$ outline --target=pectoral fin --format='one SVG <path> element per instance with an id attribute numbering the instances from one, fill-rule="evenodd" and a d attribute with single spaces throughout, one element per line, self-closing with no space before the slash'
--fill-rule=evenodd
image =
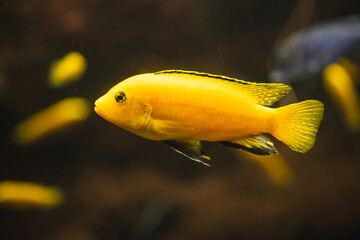
<path id="1" fill-rule="evenodd" d="M 274 146 L 273 142 L 267 137 L 263 135 L 259 134 L 255 134 L 257 135 L 252 135 L 248 137 L 234 141 L 221 141 L 220 143 L 226 146 L 233 147 L 235 148 L 244 150 L 254 154 L 261 155 L 271 155 L 278 154 L 278 152 Z"/>
<path id="2" fill-rule="evenodd" d="M 151 119 L 147 127 L 147 131 L 152 135 L 153 135 L 153 140 L 170 139 L 176 139 L 178 138 L 183 139 L 190 138 L 196 130 L 183 124 L 183 123 L 175 121 L 167 120 Z"/>
<path id="3" fill-rule="evenodd" d="M 162 141 L 166 144 L 171 148 L 177 152 L 195 161 L 200 162 L 207 166 L 210 166 L 206 161 L 210 160 L 210 157 L 205 155 L 201 149 L 201 145 L 200 141 L 196 140 L 186 140 L 188 141 L 183 140 L 179 141 L 173 141 Z"/>

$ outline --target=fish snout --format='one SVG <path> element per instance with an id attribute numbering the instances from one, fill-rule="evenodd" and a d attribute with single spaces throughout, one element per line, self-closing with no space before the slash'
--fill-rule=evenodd
<path id="1" fill-rule="evenodd" d="M 94 110 L 98 115 L 103 116 L 104 116 L 104 111 L 101 106 L 100 101 L 100 99 L 97 99 L 95 102 Z"/>
<path id="2" fill-rule="evenodd" d="M 97 99 L 94 104 L 95 104 L 95 109 L 96 107 L 97 106 L 98 106 L 100 101 L 98 100 L 100 99 Z"/>

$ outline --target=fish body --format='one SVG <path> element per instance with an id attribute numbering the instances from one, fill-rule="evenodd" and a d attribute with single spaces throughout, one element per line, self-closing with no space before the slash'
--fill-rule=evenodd
<path id="1" fill-rule="evenodd" d="M 277 186 L 282 188 L 286 188 L 291 186 L 295 181 L 296 177 L 294 172 L 291 168 L 287 163 L 285 157 L 280 154 L 268 156 L 264 156 L 252 154 L 248 152 L 242 151 L 236 151 L 237 156 L 242 160 L 244 159 L 256 164 L 263 169 L 268 176 L 271 181 Z"/>
<path id="2" fill-rule="evenodd" d="M 291 87 L 284 84 L 274 83 L 254 83 L 218 75 L 190 71 L 174 70 L 167 70 L 154 73 L 142 74 L 131 77 L 121 82 L 112 88 L 95 102 L 95 111 L 105 119 L 123 128 L 140 136 L 151 140 L 164 141 L 171 147 L 184 154 L 188 149 L 192 149 L 195 157 L 204 157 L 198 142 L 203 141 L 221 142 L 225 145 L 237 147 L 256 153 L 265 155 L 277 153 L 272 142 L 259 133 L 269 133 L 288 144 L 295 151 L 305 152 L 312 147 L 317 129 L 322 117 L 323 105 L 319 101 L 311 100 L 277 109 L 267 107 L 290 91 Z M 291 125 L 299 132 L 292 133 Z M 264 152 L 250 151 L 255 148 Z"/>
<path id="3" fill-rule="evenodd" d="M 197 139 L 209 141 L 234 140 L 247 136 L 255 132 L 265 132 L 269 131 L 270 125 L 270 121 L 274 114 L 274 110 L 257 104 L 253 104 L 254 99 L 240 91 L 236 91 L 236 85 L 230 84 L 224 84 L 216 79 L 208 78 L 199 78 L 189 75 L 182 74 L 172 75 L 163 75 L 145 74 L 128 81 L 134 87 L 142 86 L 141 92 L 144 101 L 151 106 L 152 113 L 148 123 L 138 134 L 146 138 L 153 140 L 160 140 L 177 139 L 181 140 L 192 139 Z M 239 110 L 241 105 L 243 106 L 241 112 Z M 258 121 L 258 125 L 253 123 Z"/>
<path id="4" fill-rule="evenodd" d="M 337 63 L 333 63 L 328 65 L 323 72 L 323 83 L 325 88 L 328 93 L 332 98 L 342 112 L 342 116 L 347 127 L 350 132 L 356 132 L 360 130 L 360 102 L 354 81 L 350 71 L 343 66 L 345 64 Z"/>
<path id="5" fill-rule="evenodd" d="M 71 97 L 63 99 L 40 111 L 34 114 L 19 124 L 14 128 L 12 133 L 14 142 L 21 145 L 25 145 L 30 144 L 36 141 L 44 138 L 67 127 L 83 121 L 89 117 L 90 113 L 90 105 L 87 99 L 78 97 Z"/>
<path id="6" fill-rule="evenodd" d="M 346 58 L 358 61 L 360 56 L 360 15 L 350 15 L 352 16 L 341 17 L 319 23 L 295 32 L 284 39 L 274 53 L 271 65 L 271 71 L 269 77 L 272 82 L 281 82 L 291 84 L 311 78 L 321 76 L 322 72 L 326 66 L 339 60 L 339 58 Z"/>
<path id="7" fill-rule="evenodd" d="M 82 78 L 86 70 L 87 66 L 87 61 L 85 57 L 81 53 L 74 51 L 75 52 L 70 52 L 60 59 L 56 60 L 51 64 L 48 77 L 49 85 L 56 88 L 62 87 L 69 84 L 77 81 Z"/>
<path id="8" fill-rule="evenodd" d="M 56 187 L 44 186 L 40 184 L 31 182 L 11 181 L 2 181 L 0 184 L 0 205 L 12 206 L 18 208 L 49 208 L 59 206 L 63 201 L 63 194 L 61 190 Z"/>

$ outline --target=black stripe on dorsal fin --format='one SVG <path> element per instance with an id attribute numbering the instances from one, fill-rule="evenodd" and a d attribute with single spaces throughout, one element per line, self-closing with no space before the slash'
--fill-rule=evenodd
<path id="1" fill-rule="evenodd" d="M 153 74 L 178 74 L 193 75 L 197 76 L 213 78 L 223 80 L 240 83 L 243 84 L 247 85 L 258 84 L 255 82 L 250 82 L 229 77 L 221 75 L 217 75 L 208 73 L 195 71 L 180 70 L 176 70 L 172 69 L 174 70 L 165 70 L 156 72 Z"/>
<path id="2" fill-rule="evenodd" d="M 155 72 L 154 75 L 183 75 L 188 76 L 201 77 L 213 79 L 225 80 L 227 83 L 235 85 L 240 90 L 245 93 L 254 98 L 254 99 L 258 104 L 266 106 L 270 106 L 276 102 L 282 97 L 288 93 L 292 88 L 286 84 L 278 83 L 264 83 L 250 82 L 220 75 L 217 75 L 206 73 L 194 71 L 174 70 L 165 70 L 163 71 Z"/>

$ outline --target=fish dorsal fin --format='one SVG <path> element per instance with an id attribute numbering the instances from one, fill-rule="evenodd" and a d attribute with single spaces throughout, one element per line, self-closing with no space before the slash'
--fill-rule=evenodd
<path id="1" fill-rule="evenodd" d="M 286 84 L 278 83 L 262 83 L 250 82 L 229 77 L 225 76 L 206 73 L 194 71 L 174 70 L 165 70 L 163 71 L 156 72 L 153 74 L 160 75 L 183 75 L 208 78 L 222 80 L 226 81 L 230 83 L 236 83 L 232 85 L 234 85 L 255 99 L 257 103 L 266 106 L 270 106 L 276 102 L 282 97 L 288 93 L 292 88 Z"/>

